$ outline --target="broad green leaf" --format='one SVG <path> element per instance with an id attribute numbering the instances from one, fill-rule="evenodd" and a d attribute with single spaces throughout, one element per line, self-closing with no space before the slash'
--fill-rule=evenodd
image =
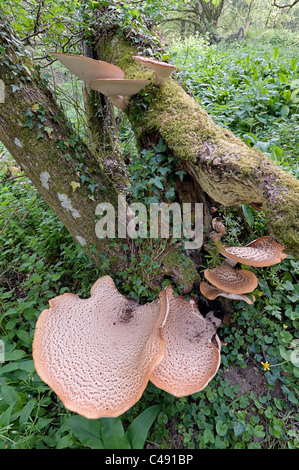
<path id="1" fill-rule="evenodd" d="M 296 72 L 297 70 L 297 64 L 295 58 L 292 58 L 290 62 L 290 66 L 292 71 Z"/>
<path id="2" fill-rule="evenodd" d="M 290 100 L 293 102 L 291 103 L 295 103 L 295 104 L 299 102 L 299 97 L 298 99 L 297 95 L 299 91 L 299 88 L 296 89 L 292 91 L 294 92 L 291 93 Z"/>
<path id="3" fill-rule="evenodd" d="M 132 449 L 143 449 L 149 430 L 157 416 L 160 410 L 160 405 L 153 405 L 145 410 L 139 415 L 138 415 L 130 425 L 127 431 L 127 436 L 131 445 Z"/>
<path id="4" fill-rule="evenodd" d="M 100 420 L 90 420 L 82 416 L 71 416 L 65 423 L 70 427 L 74 434 L 79 440 L 84 445 L 93 449 L 104 449 L 104 445 L 101 436 L 101 425 Z"/>
<path id="5" fill-rule="evenodd" d="M 279 73 L 279 77 L 280 81 L 281 82 L 283 83 L 288 81 L 287 76 L 286 78 L 285 74 L 281 73 Z"/>
<path id="6" fill-rule="evenodd" d="M 21 402 L 21 398 L 13 387 L 6 385 L 2 385 L 1 388 L 1 397 L 6 403 L 10 405 L 15 405 L 13 404 L 17 403 Z"/>
<path id="7" fill-rule="evenodd" d="M 288 106 L 287 105 L 283 105 L 280 111 L 281 116 L 286 117 L 288 116 L 290 110 Z"/>
<path id="8" fill-rule="evenodd" d="M 101 435 L 105 450 L 106 449 L 130 449 L 131 447 L 128 438 L 125 433 L 122 422 L 120 417 L 118 418 L 101 418 Z"/>
<path id="9" fill-rule="evenodd" d="M 279 55 L 279 49 L 280 48 L 276 47 L 273 53 L 273 59 L 276 60 L 278 59 Z"/>
<path id="10" fill-rule="evenodd" d="M 37 402 L 35 398 L 29 400 L 22 410 L 19 420 L 20 428 L 23 428 L 27 423 L 30 415 L 35 406 L 36 406 Z"/>
<path id="11" fill-rule="evenodd" d="M 242 210 L 246 221 L 250 227 L 252 227 L 254 223 L 254 217 L 248 205 L 242 204 Z"/>
<path id="12" fill-rule="evenodd" d="M 3 427 L 8 426 L 11 421 L 11 417 L 14 406 L 14 404 L 12 404 L 4 411 L 6 412 L 2 412 L 0 416 L 0 426 Z"/>
<path id="13" fill-rule="evenodd" d="M 228 430 L 228 425 L 222 421 L 220 419 L 216 424 L 216 431 L 218 435 L 222 437 L 225 436 Z"/>

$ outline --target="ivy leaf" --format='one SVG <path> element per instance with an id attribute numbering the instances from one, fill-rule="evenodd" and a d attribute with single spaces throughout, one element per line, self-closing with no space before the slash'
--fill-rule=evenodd
<path id="1" fill-rule="evenodd" d="M 218 435 L 222 437 L 225 436 L 228 430 L 228 425 L 220 420 L 216 422 L 216 431 Z"/>
<path id="2" fill-rule="evenodd" d="M 72 181 L 70 184 L 72 188 L 72 189 L 74 193 L 79 186 L 80 188 L 80 183 Z"/>

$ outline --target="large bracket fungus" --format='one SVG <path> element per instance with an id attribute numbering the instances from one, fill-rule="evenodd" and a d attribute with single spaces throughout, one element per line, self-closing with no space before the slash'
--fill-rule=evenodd
<path id="1" fill-rule="evenodd" d="M 97 60 L 83 56 L 72 54 L 62 53 L 56 52 L 52 52 L 52 55 L 62 63 L 69 71 L 73 73 L 82 80 L 88 85 L 93 80 L 100 78 L 110 78 L 123 79 L 126 73 L 119 67 L 104 61 Z"/>
<path id="2" fill-rule="evenodd" d="M 155 72 L 155 85 L 164 85 L 166 81 L 172 74 L 176 69 L 177 71 L 177 66 L 148 57 L 140 56 L 133 56 L 132 58 L 138 61 L 143 65 L 151 69 Z"/>
<path id="3" fill-rule="evenodd" d="M 37 321 L 33 344 L 33 357 L 36 370 L 41 379 L 49 385 L 59 397 L 67 408 L 88 418 L 111 417 L 119 416 L 139 400 L 155 367 L 163 360 L 166 347 L 161 328 L 167 312 L 166 292 L 162 291 L 157 299 L 151 303 L 140 305 L 136 302 L 126 298 L 119 293 L 112 279 L 108 276 L 103 276 L 92 286 L 90 299 L 83 299 L 73 294 L 64 294 L 51 300 L 49 309 L 43 311 Z"/>
<path id="4" fill-rule="evenodd" d="M 220 342 L 216 334 L 216 327 L 213 322 L 201 316 L 193 300 L 174 295 L 171 285 L 161 291 L 158 297 L 153 302 L 142 305 L 126 298 L 120 294 L 110 276 L 103 276 L 92 286 L 90 299 L 82 299 L 77 295 L 67 293 L 50 300 L 50 308 L 43 311 L 38 318 L 33 343 L 33 355 L 36 371 L 43 381 L 49 385 L 69 410 L 74 411 L 88 418 L 116 417 L 122 414 L 138 401 L 150 380 L 159 387 L 177 396 L 188 395 L 204 388 L 216 373 L 220 363 Z"/>
<path id="5" fill-rule="evenodd" d="M 135 94 L 139 93 L 144 87 L 150 83 L 150 80 L 119 79 L 114 79 L 102 78 L 90 81 L 90 88 L 103 94 L 108 97 L 115 106 L 120 109 L 124 109 L 128 106 L 130 97 Z"/>
<path id="6" fill-rule="evenodd" d="M 284 246 L 273 240 L 271 241 L 269 236 L 265 236 L 257 239 L 242 247 L 237 246 L 235 247 L 230 247 L 219 245 L 220 252 L 225 256 L 230 259 L 245 265 L 259 267 L 264 267 L 273 265 L 279 263 L 286 258 L 287 254 L 283 252 Z"/>
<path id="7" fill-rule="evenodd" d="M 220 341 L 216 333 L 216 328 L 213 322 L 201 315 L 196 305 L 195 299 L 188 300 L 180 296 L 175 296 L 171 286 L 167 286 L 166 291 L 169 304 L 169 311 L 163 329 L 163 336 L 166 342 L 166 352 L 164 360 L 155 369 L 150 379 L 156 386 L 177 397 L 186 396 L 198 392 L 207 386 L 218 370 L 220 363 Z"/>
<path id="8" fill-rule="evenodd" d="M 212 285 L 211 285 L 204 281 L 203 280 L 200 284 L 200 291 L 204 297 L 205 297 L 209 300 L 214 300 L 218 297 L 222 297 L 234 300 L 244 301 L 250 305 L 254 304 L 255 298 L 254 294 L 249 297 L 250 296 L 243 294 L 237 294 L 229 292 L 227 292 Z"/>
<path id="9" fill-rule="evenodd" d="M 140 90 L 150 83 L 150 80 L 142 80 L 126 79 L 124 78 L 125 74 L 121 68 L 107 62 L 93 59 L 78 55 L 53 52 L 53 56 L 57 58 L 64 66 L 87 84 L 91 89 L 99 92 L 108 97 L 115 107 L 123 110 L 128 106 L 130 97 L 135 94 L 139 93 Z"/>
<path id="10" fill-rule="evenodd" d="M 256 288 L 258 284 L 258 279 L 254 273 L 246 269 L 242 269 L 238 270 L 226 264 L 223 264 L 213 269 L 208 269 L 204 270 L 204 277 L 212 284 L 219 289 L 234 294 L 243 294 L 252 292 Z"/>

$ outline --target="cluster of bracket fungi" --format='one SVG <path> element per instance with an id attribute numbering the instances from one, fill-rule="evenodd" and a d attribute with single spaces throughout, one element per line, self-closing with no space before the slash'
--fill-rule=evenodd
<path id="1" fill-rule="evenodd" d="M 66 293 L 48 301 L 51 307 L 40 314 L 36 326 L 33 343 L 33 357 L 36 370 L 42 380 L 52 388 L 67 408 L 88 418 L 115 417 L 124 413 L 139 400 L 149 381 L 161 389 L 177 397 L 186 396 L 203 390 L 219 370 L 221 356 L 221 342 L 216 334 L 221 321 L 210 312 L 205 317 L 200 313 L 195 298 L 188 299 L 175 294 L 171 285 L 162 290 L 154 301 L 141 305 L 136 301 L 126 298 L 119 292 L 110 276 L 103 276 L 91 287 L 90 298 L 82 300 L 78 295 Z M 253 303 L 244 295 L 256 289 L 258 281 L 255 274 L 247 269 L 238 269 L 225 261 L 219 267 L 204 270 L 204 276 L 212 285 L 204 281 L 200 285 L 201 294 L 213 301 L 218 295 Z M 262 237 L 242 247 L 229 247 L 220 244 L 220 239 L 215 237 L 221 253 L 231 262 L 260 267 L 273 265 L 284 259 L 283 246 L 267 237 Z"/>
<path id="2" fill-rule="evenodd" d="M 170 285 L 161 291 L 155 300 L 142 305 L 121 295 L 110 276 L 104 276 L 97 280 L 91 289 L 89 298 L 81 299 L 78 295 L 67 293 L 49 300 L 50 308 L 43 310 L 37 321 L 33 343 L 33 357 L 36 370 L 42 380 L 50 386 L 67 408 L 88 418 L 113 417 L 121 415 L 139 400 L 149 381 L 165 391 L 177 397 L 186 396 L 204 389 L 218 371 L 221 358 L 221 343 L 216 333 L 221 321 L 210 312 L 203 318 L 195 300 L 176 295 Z M 204 270 L 205 281 L 200 283 L 200 291 L 206 298 L 213 300 L 218 296 L 243 300 L 252 304 L 255 298 L 246 296 L 257 288 L 258 280 L 254 273 L 247 269 L 235 269 L 236 264 L 260 267 L 273 265 L 284 259 L 283 246 L 267 237 L 262 237 L 243 247 L 229 247 L 221 244 L 220 240 L 226 229 L 218 217 L 212 221 L 213 229 L 211 237 L 226 259 L 219 267 Z M 130 96 L 148 84 L 149 80 L 126 80 L 121 69 L 105 62 L 68 54 L 53 53 L 59 60 L 93 89 L 109 96 L 114 105 L 122 109 L 127 106 Z M 162 85 L 176 67 L 152 59 L 133 57 L 156 70 L 155 83 Z"/>
<path id="3" fill-rule="evenodd" d="M 236 264 L 239 263 L 244 266 L 263 267 L 271 266 L 280 262 L 286 258 L 287 254 L 283 253 L 284 246 L 273 240 L 271 242 L 269 236 L 264 236 L 257 239 L 244 246 L 228 247 L 220 243 L 221 237 L 227 232 L 219 216 L 212 220 L 213 231 L 209 235 L 218 248 L 221 254 L 225 256 L 225 261 L 220 265 L 215 268 L 204 270 L 204 277 L 209 283 L 202 281 L 200 285 L 200 290 L 203 296 L 210 300 L 214 300 L 216 297 L 220 296 L 236 300 L 243 300 L 249 304 L 254 304 L 255 298 L 252 292 L 258 287 L 258 280 L 255 274 L 248 269 L 235 269 Z M 245 294 L 251 294 L 250 296 Z"/>
<path id="4" fill-rule="evenodd" d="M 87 84 L 91 89 L 99 92 L 108 97 L 115 107 L 124 110 L 128 105 L 131 96 L 138 93 L 147 85 L 152 82 L 150 80 L 136 79 L 125 79 L 125 72 L 119 67 L 104 61 L 97 60 L 82 56 L 71 54 L 52 52 L 53 56 L 59 60 L 64 66 Z M 141 56 L 132 56 L 132 58 L 137 60 L 143 65 L 151 69 L 155 72 L 155 77 L 154 84 L 159 86 L 164 84 L 166 80 L 170 77 L 173 71 L 178 68 L 174 65 L 159 61 L 155 59 Z"/>

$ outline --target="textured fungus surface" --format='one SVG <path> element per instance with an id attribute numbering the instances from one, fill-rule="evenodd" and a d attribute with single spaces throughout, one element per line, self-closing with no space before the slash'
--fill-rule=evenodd
<path id="1" fill-rule="evenodd" d="M 202 316 L 197 308 L 194 300 L 188 300 L 182 297 L 176 297 L 173 293 L 172 287 L 168 286 L 166 290 L 169 306 L 168 315 L 163 330 L 163 336 L 166 342 L 166 352 L 165 357 L 161 364 L 155 369 L 150 379 L 156 386 L 177 397 L 189 395 L 204 389 L 216 373 L 220 364 L 220 342 L 216 334 L 216 329 L 213 323 Z"/>
<path id="2" fill-rule="evenodd" d="M 42 380 L 48 384 L 59 397 L 67 408 L 88 418 L 111 417 L 119 416 L 139 400 L 155 367 L 162 361 L 165 353 L 165 342 L 161 334 L 161 327 L 165 318 L 167 307 L 165 291 L 153 302 L 143 305 L 127 299 L 120 294 L 109 276 L 103 276 L 92 286 L 90 299 L 83 299 L 73 294 L 64 294 L 51 300 L 49 309 L 43 311 L 38 319 L 33 344 L 33 356 L 36 370 Z"/>
<path id="3" fill-rule="evenodd" d="M 232 247 L 220 246 L 220 250 L 223 255 L 235 261 L 246 265 L 258 267 L 263 267 L 272 265 L 276 264 L 280 262 L 288 255 L 282 252 L 283 248 L 284 249 L 283 245 L 274 241 L 269 241 L 269 236 L 265 236 L 255 240 L 243 247 Z"/>
<path id="4" fill-rule="evenodd" d="M 243 269 L 241 270 L 237 270 L 228 265 L 223 264 L 211 270 L 207 269 L 204 271 L 204 275 L 207 280 L 216 287 L 227 292 L 235 294 L 242 294 L 252 292 L 256 288 L 258 284 L 258 280 L 254 273 L 248 270 Z"/>

